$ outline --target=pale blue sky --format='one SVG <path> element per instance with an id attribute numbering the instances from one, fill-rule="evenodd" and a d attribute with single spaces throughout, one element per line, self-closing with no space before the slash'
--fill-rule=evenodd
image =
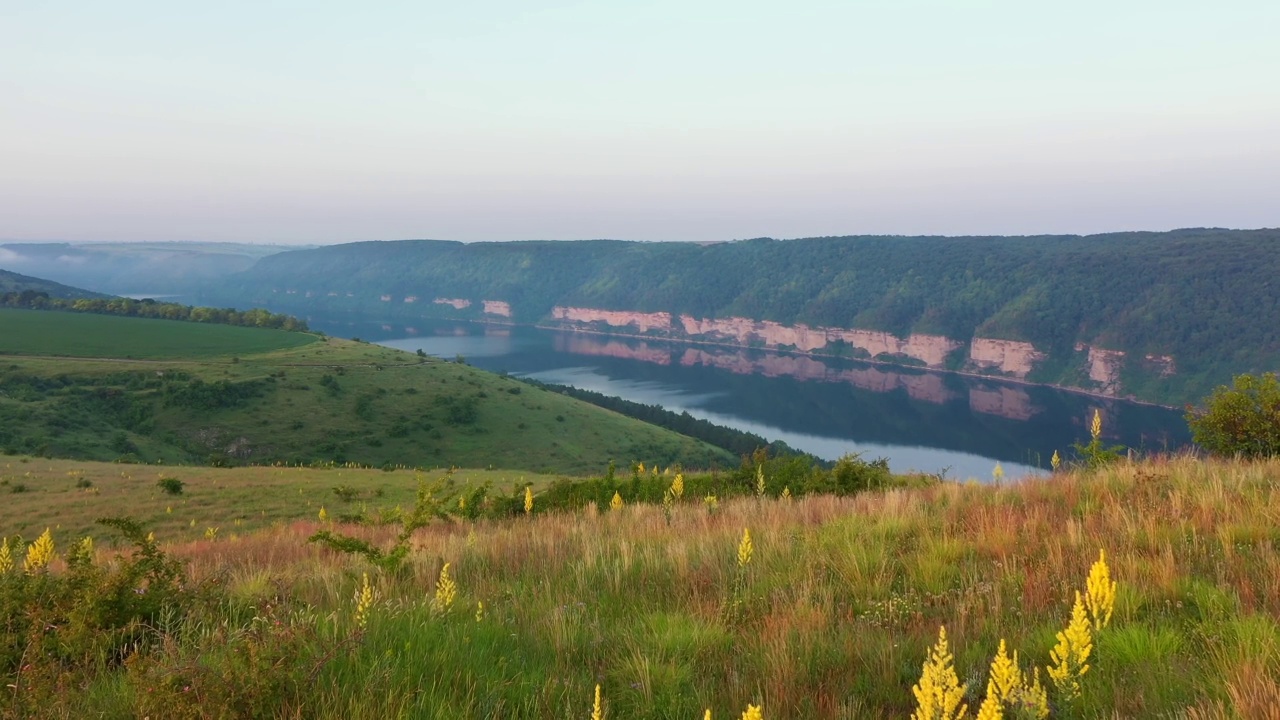
<path id="1" fill-rule="evenodd" d="M 1078 232 L 1194 226 L 1280 226 L 1280 2 L 926 2 L 511 2 L 76 2 L 0 0 L 0 238 L 315 242 L 422 237 L 480 240 L 593 237 L 708 240 L 866 233 L 931 234 Z"/>

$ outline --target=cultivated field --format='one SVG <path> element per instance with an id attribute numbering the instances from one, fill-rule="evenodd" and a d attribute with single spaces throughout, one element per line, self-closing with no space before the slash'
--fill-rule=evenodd
<path id="1" fill-rule="evenodd" d="M 65 312 L 40 311 L 0 308 L 0 355 L 45 355 L 90 358 L 127 358 L 145 360 L 230 358 L 236 356 L 304 346 L 316 342 L 318 337 L 310 334 L 236 326 Z"/>

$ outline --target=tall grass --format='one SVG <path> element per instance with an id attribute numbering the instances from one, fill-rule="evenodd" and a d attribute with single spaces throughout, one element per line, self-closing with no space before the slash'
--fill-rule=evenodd
<path id="1" fill-rule="evenodd" d="M 664 507 L 632 502 L 614 511 L 551 512 L 513 519 L 439 522 L 416 531 L 406 563 L 395 573 L 379 573 L 361 560 L 304 543 L 321 523 L 302 521 L 240 536 L 238 540 L 193 540 L 167 546 L 186 566 L 192 583 L 219 582 L 231 607 L 273 608 L 295 632 L 279 634 L 294 654 L 276 672 L 301 674 L 294 694 L 281 690 L 273 713 L 322 718 L 445 717 L 587 718 L 599 684 L 607 718 L 654 718 L 738 717 L 747 706 L 761 706 L 764 718 L 906 717 L 916 708 L 911 689 L 920 679 L 921 664 L 944 625 L 964 701 L 972 709 L 982 705 L 992 659 L 1002 638 L 1024 663 L 1044 668 L 1101 547 L 1118 586 L 1110 625 L 1096 637 L 1077 703 L 1053 706 L 1055 717 L 1268 717 L 1280 695 L 1280 513 L 1280 463 L 1205 462 L 1186 458 L 1118 465 L 995 487 L 950 484 L 837 496 L 725 499 L 713 513 L 696 501 Z M 107 670 L 60 702 L 70 709 L 92 706 L 126 714 L 139 706 L 139 674 Z M 354 621 L 355 601 L 367 573 L 374 600 L 363 628 Z M 342 531 L 389 545 L 394 529 L 349 526 Z M 443 609 L 436 595 L 446 563 L 455 598 Z M 739 562 L 746 527 L 751 541 L 750 562 Z"/>

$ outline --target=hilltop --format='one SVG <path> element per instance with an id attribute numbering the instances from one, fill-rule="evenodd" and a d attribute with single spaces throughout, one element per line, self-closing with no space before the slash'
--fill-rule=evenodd
<path id="1" fill-rule="evenodd" d="M 353 314 L 381 318 L 451 317 L 549 325 L 568 329 L 818 353 L 1013 378 L 1171 404 L 1190 403 L 1237 374 L 1274 370 L 1280 361 L 1280 300 L 1269 289 L 1280 272 L 1280 230 L 1189 229 L 1162 233 L 1121 233 L 1087 236 L 987 237 L 829 237 L 780 241 L 767 238 L 709 245 L 607 241 L 478 243 L 419 241 L 355 243 L 275 254 L 200 290 L 206 301 L 262 305 L 297 314 Z"/>
<path id="2" fill-rule="evenodd" d="M 297 332 L 201 323 L 0 308 L 0 427 L 0 451 L 84 459 L 174 463 L 247 464 L 334 462 L 377 466 L 478 467 L 574 474 L 601 471 L 612 459 L 623 465 L 635 461 L 694 467 L 735 466 L 739 460 L 729 452 L 577 400 L 459 364 L 362 343 Z"/>

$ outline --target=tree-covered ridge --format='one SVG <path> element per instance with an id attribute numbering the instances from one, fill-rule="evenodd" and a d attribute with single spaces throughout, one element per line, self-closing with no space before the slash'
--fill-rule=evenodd
<path id="1" fill-rule="evenodd" d="M 1280 307 L 1275 284 L 1280 274 L 1280 230 L 1191 229 L 1160 233 L 1122 233 L 1088 236 L 985 237 L 830 237 L 780 241 L 767 238 L 709 245 L 607 241 L 467 244 L 437 241 L 361 243 L 284 253 L 262 259 L 252 270 L 232 277 L 216 290 L 220 301 L 258 302 L 293 311 L 349 311 L 406 317 L 437 314 L 482 316 L 481 299 L 508 301 L 515 322 L 539 322 L 557 305 L 723 318 L 736 316 L 792 324 L 942 335 L 964 341 L 977 337 L 1026 341 L 1049 356 L 1029 379 L 1071 385 L 1080 373 L 1074 349 L 1081 344 L 1126 352 L 1125 391 L 1148 399 L 1180 402 L 1199 397 L 1234 374 L 1274 369 L 1280 358 Z M 1172 356 L 1177 375 L 1163 378 L 1141 366 L 1145 356 Z M 476 304 L 463 312 L 431 303 L 436 297 L 469 299 Z"/>
<path id="2" fill-rule="evenodd" d="M 121 316 L 197 322 L 307 332 L 306 322 L 289 315 L 274 313 L 258 307 L 242 311 L 231 308 L 200 307 L 160 301 L 148 298 L 137 300 L 131 298 L 91 297 L 68 298 L 50 297 L 47 292 L 26 291 L 0 293 L 0 307 L 6 307 L 39 310 L 56 310 Z"/>

